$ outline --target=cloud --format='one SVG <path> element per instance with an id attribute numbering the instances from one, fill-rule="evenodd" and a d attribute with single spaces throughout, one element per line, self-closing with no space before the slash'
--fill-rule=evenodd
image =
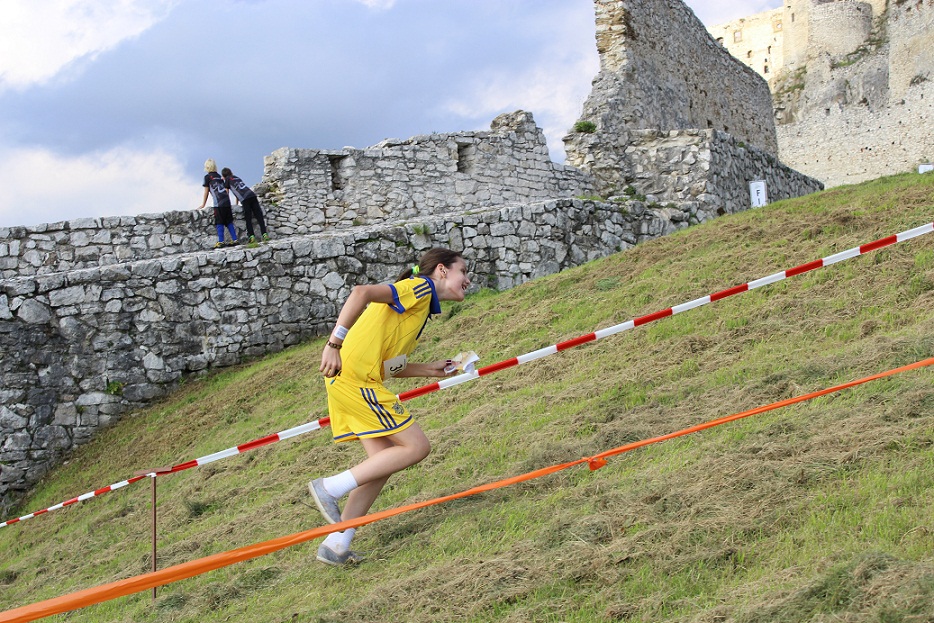
<path id="1" fill-rule="evenodd" d="M 138 36 L 165 17 L 179 0 L 98 0 L 91 2 L 84 0 L 4 0 L 0 13 L 0 89 L 5 87 L 20 89 L 48 81 L 79 60 L 91 60 L 125 40 Z"/>
<path id="2" fill-rule="evenodd" d="M 505 71 L 488 74 L 468 82 L 463 95 L 450 99 L 442 104 L 446 111 L 467 118 L 486 118 L 490 120 L 499 114 L 520 109 L 533 113 L 536 123 L 544 132 L 552 159 L 559 162 L 564 162 L 563 139 L 580 115 L 585 99 L 590 93 L 592 80 L 599 70 L 598 56 L 595 49 L 590 53 L 583 53 L 556 65 L 539 65 L 517 74 Z"/>
<path id="3" fill-rule="evenodd" d="M 685 3 L 691 7 L 695 14 L 708 28 L 743 17 L 746 17 L 782 6 L 782 0 L 747 0 L 740 2 L 733 0 L 689 0 Z"/>
<path id="4" fill-rule="evenodd" d="M 0 227 L 46 223 L 89 217 L 127 215 L 193 209 L 200 204 L 203 192 L 199 180 L 185 175 L 184 168 L 173 153 L 158 149 L 143 152 L 124 147 L 118 147 L 107 151 L 70 157 L 39 148 L 27 148 L 0 150 L 0 188 L 4 188 L 4 199 L 0 209 Z M 41 178 L 36 176 L 37 171 L 43 171 Z"/>
<path id="5" fill-rule="evenodd" d="M 387 10 L 392 8 L 395 4 L 397 0 L 354 0 L 357 2 L 364 5 L 369 8 L 373 9 L 382 10 Z"/>

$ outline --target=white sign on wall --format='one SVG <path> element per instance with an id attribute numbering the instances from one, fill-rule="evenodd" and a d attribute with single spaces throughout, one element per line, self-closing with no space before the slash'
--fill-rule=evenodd
<path id="1" fill-rule="evenodd" d="M 918 173 L 925 173 L 929 172 L 934 171 L 934 163 L 926 163 L 924 164 L 920 164 L 918 168 Z"/>
<path id="2" fill-rule="evenodd" d="M 749 187 L 751 203 L 751 207 L 764 207 L 768 202 L 766 184 L 766 180 L 758 180 L 749 182 Z"/>

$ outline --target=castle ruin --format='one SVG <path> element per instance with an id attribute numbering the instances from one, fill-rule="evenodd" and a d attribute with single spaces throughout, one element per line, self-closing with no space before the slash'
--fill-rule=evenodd
<path id="1" fill-rule="evenodd" d="M 599 192 L 611 194 L 636 181 L 639 172 L 633 166 L 630 149 L 633 132 L 648 130 L 666 133 L 691 129 L 721 131 L 746 144 L 772 154 L 778 153 L 768 87 L 762 79 L 716 44 L 690 9 L 678 0 L 622 0 L 595 2 L 597 48 L 600 56 L 600 69 L 582 111 L 581 120 L 594 124 L 595 132 L 572 134 L 565 138 L 568 163 L 594 174 Z"/>
<path id="2" fill-rule="evenodd" d="M 710 28 L 711 32 L 726 49 L 769 81 L 777 125 L 778 155 L 788 165 L 817 178 L 829 186 L 858 182 L 916 169 L 919 164 L 934 161 L 934 0 L 787 0 L 784 7 Z"/>
<path id="3" fill-rule="evenodd" d="M 384 142 L 364 150 L 281 149 L 267 158 L 264 179 L 257 187 L 275 239 L 256 248 L 202 249 L 212 225 L 205 211 L 184 211 L 129 217 L 99 218 L 0 230 L 0 511 L 7 511 L 55 464 L 104 426 L 166 394 L 187 375 L 243 361 L 328 332 L 342 301 L 356 283 L 388 281 L 429 246 L 442 245 L 460 249 L 475 266 L 477 284 L 502 290 L 750 206 L 748 183 L 765 180 L 772 200 L 803 195 L 821 189 L 820 183 L 787 167 L 776 158 L 774 125 L 765 82 L 715 43 L 688 9 L 677 0 L 595 0 L 601 71 L 581 117 L 595 128 L 578 127 L 567 137 L 571 166 L 551 163 L 543 136 L 530 113 L 518 111 L 495 118 L 489 131 L 434 134 Z"/>

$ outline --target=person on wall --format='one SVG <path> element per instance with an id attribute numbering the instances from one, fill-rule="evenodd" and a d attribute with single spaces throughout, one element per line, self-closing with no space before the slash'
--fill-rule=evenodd
<path id="1" fill-rule="evenodd" d="M 440 300 L 462 301 L 471 282 L 464 259 L 459 253 L 443 248 L 432 248 L 424 254 L 417 265 L 405 270 L 394 284 L 355 285 L 343 306 L 322 354 L 320 368 L 325 378 L 332 435 L 335 442 L 360 441 L 368 457 L 350 469 L 329 477 L 313 479 L 308 487 L 318 509 L 330 524 L 365 516 L 391 475 L 423 460 L 430 452 L 429 440 L 398 397 L 383 385 L 388 377 L 444 377 L 457 371 L 451 359 L 418 364 L 407 361 L 430 316 L 441 312 Z M 355 528 L 329 534 L 318 548 L 317 560 L 333 567 L 361 562 L 363 556 L 349 549 Z M 345 496 L 349 496 L 342 512 L 338 502 Z"/>
<path id="2" fill-rule="evenodd" d="M 237 235 L 233 220 L 233 215 L 228 191 L 223 178 L 217 171 L 216 162 L 212 159 L 207 159 L 204 164 L 204 169 L 206 173 L 204 177 L 204 191 L 202 203 L 198 209 L 205 209 L 209 192 L 214 200 L 214 210 L 215 224 L 218 240 L 213 248 L 220 248 L 228 245 L 225 241 L 225 228 L 229 231 L 231 239 L 229 246 L 237 244 Z"/>
<path id="3" fill-rule="evenodd" d="M 221 173 L 226 187 L 233 192 L 238 204 L 242 204 L 243 214 L 246 225 L 249 243 L 255 243 L 256 239 L 253 227 L 254 216 L 260 228 L 261 237 L 264 242 L 269 240 L 263 213 L 256 195 L 252 189 L 240 178 L 232 173 L 231 169 L 224 167 Z"/>

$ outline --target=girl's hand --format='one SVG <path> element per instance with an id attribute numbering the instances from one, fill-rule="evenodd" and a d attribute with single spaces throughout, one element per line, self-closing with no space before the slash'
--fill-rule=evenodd
<path id="1" fill-rule="evenodd" d="M 449 376 L 451 374 L 456 372 L 456 368 L 449 372 L 448 369 L 454 362 L 451 360 L 439 360 L 441 361 L 436 361 L 426 364 L 431 372 L 430 376 L 443 377 Z"/>
<path id="2" fill-rule="evenodd" d="M 341 370 L 342 366 L 342 362 L 339 350 L 326 345 L 323 350 L 319 371 L 323 373 L 325 377 L 331 378 L 337 375 Z"/>

